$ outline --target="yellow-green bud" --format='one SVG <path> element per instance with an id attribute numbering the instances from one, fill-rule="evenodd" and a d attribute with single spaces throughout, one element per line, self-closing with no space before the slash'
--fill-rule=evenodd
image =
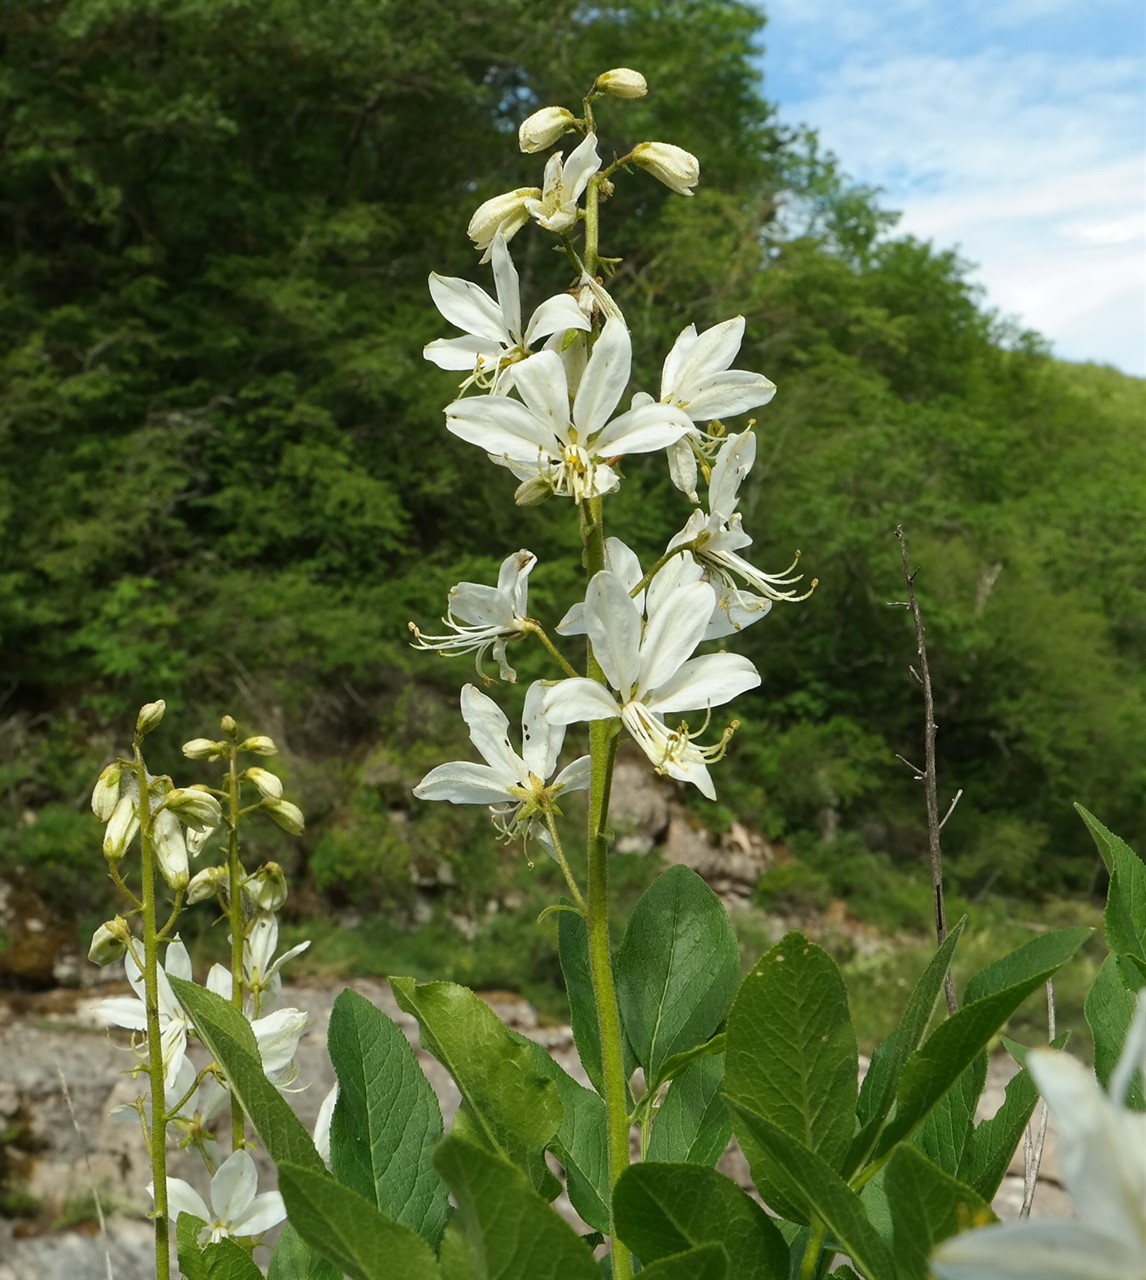
<path id="1" fill-rule="evenodd" d="M 467 233 L 478 249 L 488 250 L 499 229 L 507 242 L 524 225 L 529 216 L 524 202 L 528 198 L 540 198 L 540 189 L 535 187 L 523 187 L 491 198 L 480 205 L 473 215 L 468 226 Z"/>
<path id="2" fill-rule="evenodd" d="M 229 737 L 234 735 L 237 730 L 237 725 L 234 719 L 229 715 L 225 715 L 221 718 L 220 725 L 223 732 Z"/>
<path id="3" fill-rule="evenodd" d="M 239 750 L 259 755 L 266 756 L 278 754 L 278 748 L 272 739 L 265 735 L 255 735 L 245 739 L 239 746 Z"/>
<path id="4" fill-rule="evenodd" d="M 156 858 L 160 871 L 170 888 L 177 890 L 187 887 L 189 880 L 188 853 L 184 829 L 175 813 L 166 808 L 157 812 L 152 831 Z"/>
<path id="5" fill-rule="evenodd" d="M 103 844 L 103 856 L 110 862 L 116 862 L 123 857 L 131 841 L 139 829 L 140 824 L 134 796 L 127 794 L 121 796 L 116 804 L 105 829 Z"/>
<path id="6" fill-rule="evenodd" d="M 173 812 L 188 826 L 199 832 L 210 831 L 222 822 L 222 812 L 218 801 L 210 794 L 196 787 L 190 788 L 175 788 L 168 794 L 164 802 L 164 808 Z"/>
<path id="7" fill-rule="evenodd" d="M 228 870 L 224 865 L 204 869 L 191 878 L 187 888 L 186 899 L 187 904 L 194 904 L 225 893 L 228 882 Z"/>
<path id="8" fill-rule="evenodd" d="M 243 889 L 257 910 L 269 913 L 276 913 L 281 909 L 287 897 L 288 887 L 285 875 L 280 865 L 275 862 L 268 862 L 262 866 L 245 881 Z"/>
<path id="9" fill-rule="evenodd" d="M 296 835 L 301 834 L 305 826 L 305 819 L 300 809 L 291 802 L 279 799 L 266 801 L 263 807 L 279 827 L 291 834 Z"/>
<path id="10" fill-rule="evenodd" d="M 629 68 L 619 67 L 607 71 L 598 76 L 593 90 L 621 99 L 636 99 L 647 95 L 647 82 L 642 74 Z"/>
<path id="11" fill-rule="evenodd" d="M 530 506 L 539 505 L 554 495 L 552 485 L 546 480 L 540 477 L 535 477 L 521 483 L 515 491 L 514 498 L 515 504 L 521 506 Z"/>
<path id="12" fill-rule="evenodd" d="M 137 736 L 142 736 L 152 731 L 161 723 L 165 713 L 166 707 L 165 701 L 161 699 L 144 705 L 140 710 L 137 717 L 136 732 Z"/>
<path id="13" fill-rule="evenodd" d="M 91 802 L 92 810 L 99 819 L 106 823 L 111 817 L 119 798 L 122 767 L 117 761 L 103 768 L 92 794 Z"/>
<path id="14" fill-rule="evenodd" d="M 219 759 L 226 751 L 226 744 L 203 738 L 196 738 L 182 745 L 182 754 L 191 759 L 204 759 L 209 761 Z"/>
<path id="15" fill-rule="evenodd" d="M 271 800 L 278 800 L 282 798 L 283 786 L 281 779 L 276 775 L 264 769 L 257 767 L 251 767 L 244 771 L 241 777 L 253 783 L 264 798 Z"/>
<path id="16" fill-rule="evenodd" d="M 699 180 L 699 162 L 694 155 L 675 145 L 661 142 L 643 142 L 636 147 L 631 154 L 633 162 L 644 168 L 665 185 L 677 193 L 686 196 L 693 195 L 692 189 Z"/>
<path id="17" fill-rule="evenodd" d="M 98 927 L 93 936 L 88 955 L 89 961 L 98 966 L 104 966 L 122 957 L 125 953 L 129 935 L 126 921 L 119 915 L 107 922 Z"/>
<path id="18" fill-rule="evenodd" d="M 528 154 L 535 153 L 548 149 L 572 126 L 575 118 L 572 112 L 562 107 L 545 107 L 531 114 L 519 127 L 519 145 L 521 151 Z"/>

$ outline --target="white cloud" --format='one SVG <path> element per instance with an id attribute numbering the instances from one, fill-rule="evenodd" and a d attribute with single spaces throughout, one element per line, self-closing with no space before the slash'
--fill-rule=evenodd
<path id="1" fill-rule="evenodd" d="M 1130 47 L 1111 57 L 1075 50 L 1022 48 L 1003 29 L 1054 12 L 1079 11 L 1074 0 L 963 1 L 957 13 L 971 24 L 953 32 L 950 7 L 927 0 L 887 0 L 886 4 L 820 0 L 773 0 L 768 12 L 791 27 L 787 66 L 797 70 L 782 100 L 782 114 L 790 121 L 811 124 L 856 180 L 885 188 L 884 205 L 903 211 L 898 230 L 956 248 L 972 263 L 992 305 L 1044 333 L 1064 357 L 1108 362 L 1146 376 L 1146 107 L 1140 62 Z"/>

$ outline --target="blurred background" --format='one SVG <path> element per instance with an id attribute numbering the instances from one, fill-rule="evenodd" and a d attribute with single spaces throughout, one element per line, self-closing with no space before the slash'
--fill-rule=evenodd
<path id="1" fill-rule="evenodd" d="M 455 379 L 422 360 L 422 344 L 449 332 L 426 293 L 429 270 L 491 283 L 464 234 L 472 210 L 487 196 L 538 180 L 540 161 L 516 150 L 516 124 L 539 105 L 576 105 L 599 70 L 624 64 L 647 75 L 649 97 L 598 109 L 604 155 L 647 138 L 676 142 L 701 157 L 701 188 L 685 201 L 642 174 L 619 175 L 601 247 L 623 259 L 613 288 L 634 330 L 637 384 L 650 387 L 678 330 L 745 314 L 748 333 L 738 366 L 765 371 L 780 391 L 759 417 L 760 455 L 742 503 L 757 565 L 780 570 L 797 550 L 819 590 L 746 632 L 737 646 L 761 668 L 763 687 L 736 704 L 743 725 L 717 775 L 718 803 L 687 792 L 669 800 L 714 842 L 743 829 L 764 853 L 739 918 L 746 937 L 772 921 L 836 920 L 843 958 L 863 962 L 862 934 L 925 942 L 931 917 L 923 794 L 896 754 L 921 761 L 922 715 L 910 625 L 894 528 L 903 524 L 916 566 L 936 692 L 942 805 L 964 790 L 944 836 L 953 905 L 998 931 L 1098 909 L 1102 865 L 1071 803 L 1081 801 L 1138 849 L 1146 845 L 1146 452 L 1139 190 L 1128 180 L 1141 127 L 1141 43 L 1054 62 L 1053 23 L 1130 5 L 628 1 L 446 0 L 11 0 L 0 18 L 0 531 L 0 872 L 5 884 L 3 983 L 31 985 L 55 980 L 14 931 L 31 910 L 53 922 L 55 946 L 83 938 L 115 909 L 88 800 L 98 770 L 128 744 L 138 705 L 162 696 L 169 707 L 150 759 L 182 784 L 211 776 L 178 754 L 181 741 L 214 733 L 223 712 L 279 742 L 288 795 L 308 816 L 301 839 L 258 828 L 247 859 L 277 858 L 291 877 L 287 936 L 316 938 L 305 961 L 329 972 L 409 972 L 519 990 L 556 1009 L 553 935 L 533 922 L 558 879 L 494 843 L 483 812 L 414 802 L 410 788 L 433 764 L 469 755 L 456 697 L 473 668 L 410 650 L 407 620 L 432 631 L 455 581 L 493 581 L 503 556 L 523 546 L 537 553 L 530 612 L 554 622 L 580 590 L 572 504 L 514 507 L 512 478 L 443 430 Z M 661 547 L 685 514 L 659 459 L 630 459 L 610 530 L 643 548 Z M 561 259 L 527 228 L 513 243 L 527 307 L 568 283 Z M 656 834 L 615 861 L 622 898 L 653 878 Z M 501 689 L 511 718 L 541 662 L 518 645 L 519 686 Z"/>

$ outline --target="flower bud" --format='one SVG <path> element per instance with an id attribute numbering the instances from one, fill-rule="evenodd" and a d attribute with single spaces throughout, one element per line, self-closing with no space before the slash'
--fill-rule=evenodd
<path id="1" fill-rule="evenodd" d="M 186 888 L 189 882 L 188 853 L 183 827 L 174 813 L 165 807 L 156 814 L 152 830 L 154 850 L 160 871 L 168 885 L 174 890 Z"/>
<path id="2" fill-rule="evenodd" d="M 226 752 L 226 744 L 203 738 L 196 738 L 182 745 L 182 752 L 187 758 L 194 759 L 216 760 Z"/>
<path id="3" fill-rule="evenodd" d="M 229 715 L 224 715 L 221 719 L 220 724 L 221 730 L 229 737 L 234 735 L 237 730 L 237 725 L 234 719 Z"/>
<path id="4" fill-rule="evenodd" d="M 141 737 L 155 729 L 161 723 L 165 713 L 166 705 L 164 700 L 159 700 L 146 704 L 141 708 L 138 714 L 136 728 L 136 735 Z"/>
<path id="5" fill-rule="evenodd" d="M 643 142 L 636 147 L 631 154 L 633 162 L 644 168 L 670 189 L 684 196 L 692 196 L 692 189 L 699 180 L 699 162 L 695 156 L 683 149 L 672 144 L 657 142 Z"/>
<path id="6" fill-rule="evenodd" d="M 224 866 L 215 866 L 203 870 L 192 877 L 187 887 L 186 900 L 187 904 L 194 904 L 225 893 L 228 882 L 228 869 Z"/>
<path id="7" fill-rule="evenodd" d="M 195 787 L 190 788 L 175 788 L 168 794 L 164 802 L 164 810 L 173 812 L 188 826 L 197 832 L 211 831 L 222 822 L 222 812 L 218 801 L 210 794 Z"/>
<path id="8" fill-rule="evenodd" d="M 642 74 L 629 68 L 619 67 L 607 71 L 598 76 L 593 90 L 621 99 L 636 99 L 647 95 L 647 82 Z"/>
<path id="9" fill-rule="evenodd" d="M 538 199 L 542 196 L 539 188 L 528 187 L 513 190 L 491 198 L 478 207 L 470 221 L 467 233 L 478 249 L 488 250 L 499 230 L 508 243 L 529 217 L 525 203 L 525 199 Z"/>
<path id="10" fill-rule="evenodd" d="M 534 477 L 521 483 L 515 491 L 514 498 L 515 504 L 521 506 L 532 506 L 539 505 L 553 495 L 553 488 L 549 480 L 541 477 Z"/>
<path id="11" fill-rule="evenodd" d="M 103 856 L 110 862 L 121 860 L 140 826 L 134 795 L 127 794 L 120 797 L 107 823 L 103 843 Z"/>
<path id="12" fill-rule="evenodd" d="M 545 107 L 531 114 L 519 127 L 519 142 L 520 150 L 525 153 L 535 153 L 548 149 L 571 127 L 575 118 L 570 111 L 562 107 Z"/>
<path id="13" fill-rule="evenodd" d="M 279 827 L 291 834 L 298 835 L 302 833 L 305 825 L 305 819 L 300 809 L 291 802 L 279 799 L 266 801 L 263 807 Z"/>
<path id="14" fill-rule="evenodd" d="M 94 933 L 88 955 L 89 961 L 98 966 L 104 966 L 122 957 L 125 952 L 129 936 L 127 924 L 123 917 L 117 916 L 112 920 L 100 925 Z"/>
<path id="15" fill-rule="evenodd" d="M 288 887 L 285 875 L 280 865 L 275 862 L 268 862 L 259 868 L 244 882 L 243 889 L 256 910 L 273 914 L 281 909 L 287 897 Z"/>
<path id="16" fill-rule="evenodd" d="M 276 800 L 281 799 L 283 791 L 283 785 L 281 779 L 276 775 L 264 769 L 257 767 L 251 767 L 244 771 L 241 777 L 253 783 L 265 799 Z"/>
<path id="17" fill-rule="evenodd" d="M 239 750 L 259 755 L 270 756 L 278 753 L 278 748 L 272 739 L 265 735 L 256 735 L 246 738 L 239 746 Z"/>
<path id="18" fill-rule="evenodd" d="M 92 794 L 91 802 L 92 810 L 99 819 L 106 823 L 111 817 L 119 798 L 122 767 L 117 761 L 103 768 Z"/>

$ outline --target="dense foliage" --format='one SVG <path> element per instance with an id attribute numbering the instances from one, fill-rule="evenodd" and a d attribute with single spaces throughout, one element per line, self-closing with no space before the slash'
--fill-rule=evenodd
<path id="1" fill-rule="evenodd" d="M 465 816 L 410 813 L 409 785 L 443 755 L 454 720 L 433 662 L 407 649 L 406 620 L 433 621 L 454 581 L 491 579 L 506 552 L 527 545 L 541 557 L 530 600 L 554 618 L 575 589 L 559 519 L 506 503 L 507 475 L 483 468 L 440 425 L 452 378 L 422 361 L 421 345 L 445 331 L 425 292 L 429 268 L 486 280 L 474 257 L 450 257 L 478 200 L 533 179 L 504 137 L 535 105 L 575 100 L 603 66 L 640 67 L 657 92 L 603 124 L 602 148 L 663 135 L 704 155 L 701 191 L 683 202 L 651 182 L 622 188 L 634 243 L 603 246 L 625 258 L 614 286 L 646 349 L 665 351 L 683 324 L 747 315 L 746 367 L 765 370 L 781 391 L 760 417 L 761 454 L 747 495 L 752 527 L 769 529 L 755 562 L 779 570 L 798 546 L 819 586 L 811 600 L 746 633 L 746 651 L 764 674 L 724 775 L 715 823 L 735 814 L 821 859 L 824 839 L 914 862 L 924 853 L 920 790 L 894 755 L 920 755 L 921 705 L 907 669 L 913 646 L 892 530 L 907 528 L 929 635 L 944 787 L 966 792 L 946 835 L 954 876 L 968 891 L 1086 889 L 1099 871 L 1069 808 L 1079 798 L 1140 846 L 1146 795 L 1146 535 L 1142 519 L 1141 384 L 1103 368 L 1065 366 L 985 309 L 956 255 L 898 236 L 872 193 L 850 187 L 808 135 L 778 125 L 757 74 L 762 19 L 754 6 L 722 0 L 649 0 L 585 7 L 568 0 L 399 5 L 390 0 L 21 0 L 4 8 L 0 193 L 0 623 L 5 657 L 2 860 L 36 866 L 64 903 L 101 876 L 85 790 L 127 708 L 162 695 L 190 738 L 225 710 L 272 728 L 290 751 L 310 825 L 303 852 L 314 888 L 359 902 L 406 893 L 411 864 L 458 858 L 475 842 Z M 680 510 L 658 467 L 626 466 L 648 541 L 676 530 Z M 564 287 L 566 267 L 523 234 L 514 246 L 526 293 Z M 467 892 L 480 896 L 497 854 L 486 844 Z"/>

